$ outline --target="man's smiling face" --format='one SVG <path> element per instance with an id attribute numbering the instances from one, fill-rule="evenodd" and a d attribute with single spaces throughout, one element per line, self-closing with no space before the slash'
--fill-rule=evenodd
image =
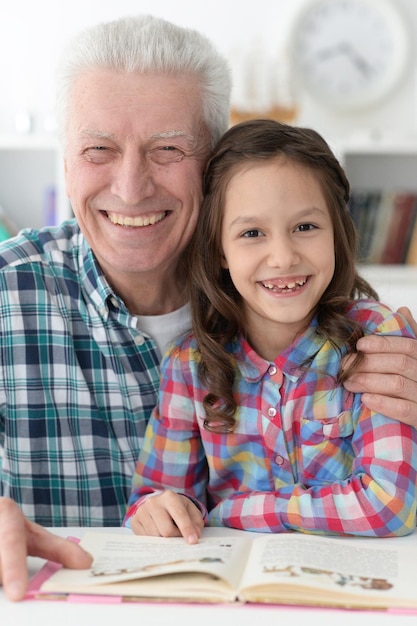
<path id="1" fill-rule="evenodd" d="M 202 196 L 202 170 L 209 152 L 209 135 L 202 119 L 202 103 L 198 84 L 189 76 L 167 76 L 120 73 L 104 70 L 81 73 L 72 87 L 65 157 L 65 171 L 67 192 L 80 227 L 111 284 L 117 290 L 118 283 L 125 284 L 126 274 L 149 272 L 155 279 L 175 270 L 180 254 L 189 241 L 195 227 Z"/>

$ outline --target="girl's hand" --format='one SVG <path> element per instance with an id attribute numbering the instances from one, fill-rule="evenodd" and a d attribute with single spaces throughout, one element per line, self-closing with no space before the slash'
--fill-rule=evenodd
<path id="1" fill-rule="evenodd" d="M 135 534 L 168 537 L 178 537 L 182 536 L 189 544 L 197 543 L 201 534 L 204 524 L 202 513 L 196 505 L 187 497 L 172 491 L 167 490 L 161 494 L 149 496 L 146 499 L 138 508 L 131 520 L 131 527 Z"/>

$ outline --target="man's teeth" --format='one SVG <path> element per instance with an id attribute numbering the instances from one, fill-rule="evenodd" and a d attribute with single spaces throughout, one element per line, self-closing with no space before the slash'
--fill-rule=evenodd
<path id="1" fill-rule="evenodd" d="M 107 214 L 110 221 L 114 224 L 125 226 L 136 227 L 141 227 L 146 226 L 153 225 L 159 222 L 164 218 L 166 214 L 165 212 L 163 212 L 150 216 L 140 216 L 134 217 L 119 215 L 121 214 L 109 213 Z"/>
<path id="2" fill-rule="evenodd" d="M 297 280 L 285 283 L 276 284 L 269 282 L 264 282 L 262 283 L 264 287 L 270 290 L 283 290 L 285 289 L 289 290 L 294 289 L 294 288 L 303 286 L 307 281 L 307 278 Z"/>

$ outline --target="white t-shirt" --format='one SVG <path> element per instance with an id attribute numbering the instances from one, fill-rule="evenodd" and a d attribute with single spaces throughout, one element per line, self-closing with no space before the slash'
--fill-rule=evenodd
<path id="1" fill-rule="evenodd" d="M 137 315 L 137 327 L 142 331 L 152 337 L 156 343 L 161 357 L 175 338 L 191 330 L 191 313 L 189 303 L 177 310 L 167 314 L 153 316 Z"/>

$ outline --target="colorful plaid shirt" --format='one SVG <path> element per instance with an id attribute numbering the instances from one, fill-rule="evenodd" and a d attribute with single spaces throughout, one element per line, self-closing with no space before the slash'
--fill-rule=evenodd
<path id="1" fill-rule="evenodd" d="M 137 466 L 129 508 L 125 521 L 126 526 L 145 496 L 163 489 L 172 489 L 195 500 L 203 510 L 209 509 L 206 524 L 264 532 L 303 531 L 308 532 L 378 536 L 407 534 L 416 526 L 417 430 L 369 410 L 361 403 L 361 394 L 351 394 L 334 382 L 345 347 L 339 353 L 317 334 L 315 321 L 307 332 L 272 363 L 258 356 L 242 338 L 227 346 L 234 359 L 236 375 L 234 391 L 238 406 L 236 431 L 231 434 L 213 434 L 203 428 L 203 400 L 207 392 L 199 380 L 198 371 L 199 356 L 194 339 L 189 335 L 163 361 L 159 406 L 152 415 Z M 350 311 L 350 316 L 360 321 L 368 333 L 414 336 L 402 318 L 382 305 L 360 299 Z"/>
<path id="2" fill-rule="evenodd" d="M 0 256 L 0 494 L 14 498 L 29 518 L 47 526 L 121 525 L 132 484 L 132 477 L 148 418 L 157 401 L 160 359 L 153 341 L 138 330 L 136 318 L 129 313 L 124 304 L 111 290 L 75 222 L 71 221 L 59 228 L 24 232 L 15 239 L 1 245 Z"/>

